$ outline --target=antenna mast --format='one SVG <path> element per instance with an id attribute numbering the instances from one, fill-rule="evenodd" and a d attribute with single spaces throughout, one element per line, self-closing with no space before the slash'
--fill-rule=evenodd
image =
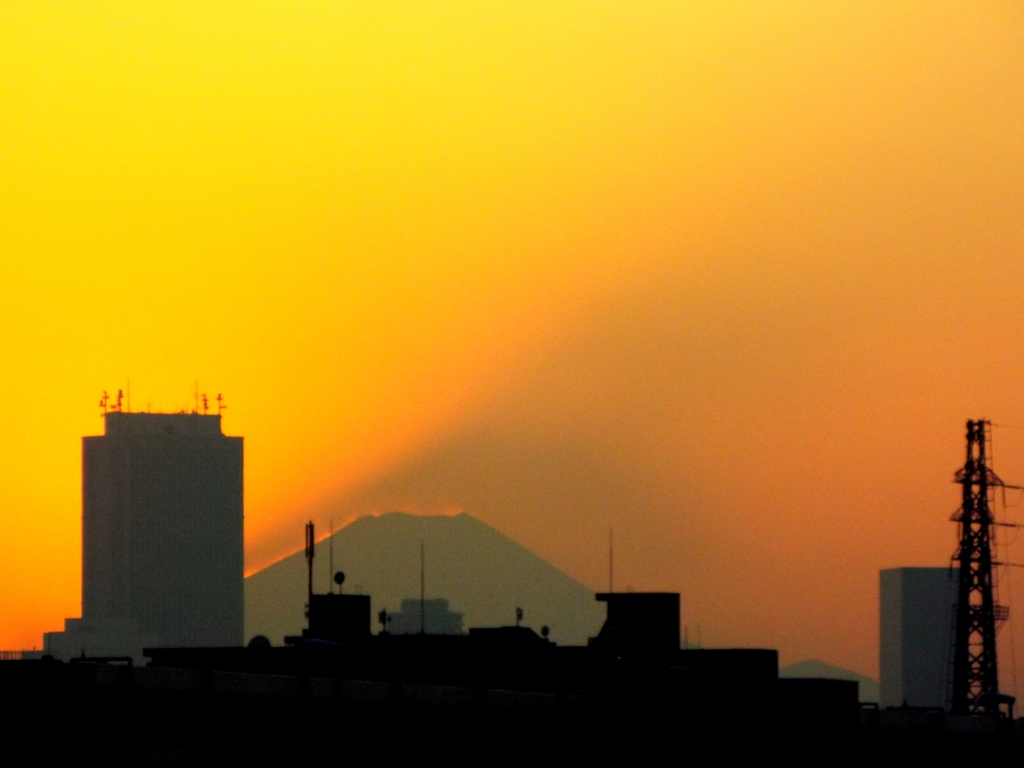
<path id="1" fill-rule="evenodd" d="M 424 543 L 421 539 L 420 554 L 420 585 L 421 589 L 420 608 L 420 635 L 425 634 L 425 564 Z"/>
<path id="2" fill-rule="evenodd" d="M 989 503 L 992 488 L 1005 486 L 988 464 L 986 438 L 991 425 L 987 420 L 967 421 L 967 448 L 965 465 L 956 473 L 955 482 L 962 486 L 962 507 L 952 516 L 960 529 L 960 544 L 953 559 L 959 563 L 958 590 L 954 646 L 952 714 L 981 713 L 985 708 L 983 694 L 998 693 L 996 637 L 998 625 L 1008 618 L 1009 608 L 995 603 L 992 551 L 994 517 Z"/>
<path id="3" fill-rule="evenodd" d="M 308 594 L 307 617 L 308 619 L 311 606 L 313 593 L 313 563 L 315 551 L 314 525 L 312 521 L 308 521 L 305 529 L 306 539 L 306 549 L 305 553 L 308 571 Z"/>
<path id="4" fill-rule="evenodd" d="M 613 532 L 613 528 L 609 528 L 609 592 L 614 593 L 614 551 Z"/>

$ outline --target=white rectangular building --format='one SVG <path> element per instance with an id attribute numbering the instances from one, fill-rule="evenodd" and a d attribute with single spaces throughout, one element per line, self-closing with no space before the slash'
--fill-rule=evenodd
<path id="1" fill-rule="evenodd" d="M 908 567 L 882 570 L 880 576 L 880 706 L 940 707 L 948 710 L 951 692 L 950 685 L 958 572 L 956 568 Z"/>

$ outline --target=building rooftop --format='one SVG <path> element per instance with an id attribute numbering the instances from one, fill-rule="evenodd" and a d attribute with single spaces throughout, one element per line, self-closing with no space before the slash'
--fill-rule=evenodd
<path id="1" fill-rule="evenodd" d="M 221 415 L 211 415 L 192 412 L 170 413 L 141 413 L 117 411 L 105 412 L 105 434 L 110 436 L 129 435 L 144 435 L 221 436 Z"/>

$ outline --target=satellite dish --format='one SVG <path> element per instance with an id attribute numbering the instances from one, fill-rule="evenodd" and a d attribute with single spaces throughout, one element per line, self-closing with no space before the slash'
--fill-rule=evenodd
<path id="1" fill-rule="evenodd" d="M 341 571 L 339 571 L 334 574 L 334 583 L 340 586 L 344 583 L 345 579 L 345 574 Z"/>

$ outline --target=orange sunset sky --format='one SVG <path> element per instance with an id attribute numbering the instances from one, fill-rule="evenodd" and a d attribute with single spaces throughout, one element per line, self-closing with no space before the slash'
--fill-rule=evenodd
<path id="1" fill-rule="evenodd" d="M 299 0 L 0 2 L 0 192 L 3 439 L 1 443 L 0 648 L 30 648 L 80 610 L 80 437 L 102 432 L 98 397 L 131 384 L 132 409 L 191 409 L 194 390 L 226 396 L 225 433 L 246 437 L 246 563 L 250 572 L 300 547 L 307 518 L 325 526 L 391 510 L 474 514 L 596 590 L 607 588 L 607 530 L 616 531 L 616 588 L 680 591 L 684 622 L 706 645 L 779 647 L 783 665 L 813 657 L 876 676 L 879 568 L 949 563 L 967 418 L 993 419 L 995 469 L 1007 482 L 1024 481 L 1024 12 L 1021 2 L 740 1 L 348 2 Z M 1001 598 L 1024 622 L 1024 573 L 1003 572 Z M 1021 491 L 998 514 L 1022 523 Z M 1003 688 L 1016 689 L 1013 667 L 1003 654 Z M 999 557 L 1024 563 L 1024 542 Z"/>

